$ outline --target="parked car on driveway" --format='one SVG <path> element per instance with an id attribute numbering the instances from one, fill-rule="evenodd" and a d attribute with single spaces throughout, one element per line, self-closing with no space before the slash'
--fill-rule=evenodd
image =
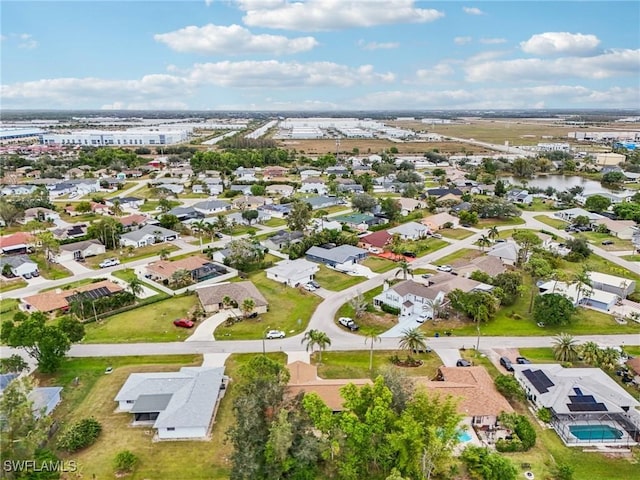
<path id="1" fill-rule="evenodd" d="M 308 282 L 308 285 L 310 285 L 318 289 L 320 288 L 320 284 L 314 280 L 310 280 L 312 281 Z"/>
<path id="2" fill-rule="evenodd" d="M 449 265 L 441 265 L 437 267 L 437 270 L 443 272 L 451 272 L 453 271 L 453 267 Z"/>
<path id="3" fill-rule="evenodd" d="M 520 356 L 516 358 L 517 365 L 518 364 L 532 364 L 530 363 L 532 362 L 525 357 Z"/>
<path id="4" fill-rule="evenodd" d="M 194 322 L 190 320 L 186 319 L 182 318 L 184 319 L 178 319 L 173 322 L 176 327 L 187 328 L 193 328 L 194 324 Z"/>
<path id="5" fill-rule="evenodd" d="M 267 340 L 268 339 L 278 339 L 285 338 L 285 332 L 278 330 L 269 330 L 266 335 Z"/>
<path id="6" fill-rule="evenodd" d="M 340 317 L 338 321 L 339 324 L 352 331 L 355 331 L 359 329 L 359 327 L 351 318 L 347 317 Z"/>
<path id="7" fill-rule="evenodd" d="M 459 367 L 468 367 L 472 366 L 470 361 L 463 359 L 458 359 L 456 363 L 456 366 Z"/>
<path id="8" fill-rule="evenodd" d="M 318 289 L 310 283 L 306 283 L 303 288 L 307 291 L 312 292 Z"/>
<path id="9" fill-rule="evenodd" d="M 614 243 L 614 241 L 612 240 L 605 240 L 600 243 L 603 245 L 613 245 Z"/>
<path id="10" fill-rule="evenodd" d="M 119 265 L 120 261 L 115 258 L 111 258 L 113 259 L 107 259 L 103 261 L 99 264 L 100 268 L 106 268 Z"/>
<path id="11" fill-rule="evenodd" d="M 500 358 L 500 363 L 507 371 L 511 372 L 514 370 L 512 364 L 511 360 L 507 357 L 503 356 L 501 357 Z"/>

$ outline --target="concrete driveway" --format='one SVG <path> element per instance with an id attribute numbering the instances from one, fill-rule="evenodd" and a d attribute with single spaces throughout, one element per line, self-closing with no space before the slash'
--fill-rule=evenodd
<path id="1" fill-rule="evenodd" d="M 404 330 L 409 329 L 418 328 L 422 323 L 418 322 L 417 317 L 418 316 L 413 315 L 409 316 L 400 316 L 398 324 L 397 324 L 385 332 L 379 335 L 379 336 L 383 338 L 392 337 L 401 337 Z"/>
<path id="2" fill-rule="evenodd" d="M 455 367 L 457 360 L 461 358 L 460 354 L 459 349 L 438 347 L 437 344 L 437 340 L 434 340 L 430 345 L 435 353 L 439 356 L 442 361 L 444 366 L 451 367 Z"/>
<path id="3" fill-rule="evenodd" d="M 213 333 L 217 327 L 234 313 L 230 310 L 224 310 L 214 314 L 206 319 L 198 325 L 193 333 L 185 340 L 186 342 L 203 341 L 209 341 L 214 340 Z"/>

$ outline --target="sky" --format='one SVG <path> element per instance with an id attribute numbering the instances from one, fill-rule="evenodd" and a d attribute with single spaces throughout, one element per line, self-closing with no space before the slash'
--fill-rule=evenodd
<path id="1" fill-rule="evenodd" d="M 408 0 L 231 0 L 101 1 L 1 0 L 0 109 L 146 109 L 270 111 L 311 111 L 467 109 L 640 108 L 640 1 L 460 1 L 432 2 Z"/>

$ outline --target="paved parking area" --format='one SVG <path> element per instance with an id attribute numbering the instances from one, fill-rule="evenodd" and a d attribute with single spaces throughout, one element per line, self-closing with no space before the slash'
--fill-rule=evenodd
<path id="1" fill-rule="evenodd" d="M 460 353 L 458 349 L 446 348 L 437 348 L 437 340 L 429 344 L 433 349 L 436 354 L 440 357 L 442 361 L 444 366 L 451 367 L 455 367 L 457 360 L 461 358 Z"/>
<path id="2" fill-rule="evenodd" d="M 418 327 L 423 324 L 417 321 L 417 316 L 407 316 L 405 317 L 400 317 L 399 323 L 380 335 L 380 337 L 385 338 L 390 338 L 401 337 L 403 331 L 407 329 L 412 329 Z"/>

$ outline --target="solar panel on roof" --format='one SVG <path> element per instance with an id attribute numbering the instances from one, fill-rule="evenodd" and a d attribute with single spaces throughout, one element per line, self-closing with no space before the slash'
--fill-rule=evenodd
<path id="1" fill-rule="evenodd" d="M 573 388 L 573 389 L 576 394 L 576 395 L 581 396 L 583 395 L 581 390 L 579 389 L 581 388 Z"/>
<path id="2" fill-rule="evenodd" d="M 599 403 L 590 404 L 582 403 L 568 403 L 567 406 L 570 412 L 588 412 L 603 411 L 607 411 L 606 405 Z"/>
<path id="3" fill-rule="evenodd" d="M 546 375 L 542 370 L 538 370 L 534 371 L 529 369 L 522 371 L 525 376 L 539 393 L 547 393 L 550 387 L 554 386 L 554 384 Z"/>
<path id="4" fill-rule="evenodd" d="M 69 297 L 68 298 L 68 302 L 71 303 L 75 301 L 86 299 L 93 300 L 107 296 L 111 295 L 111 291 L 106 287 L 98 287 L 98 288 L 84 292 L 80 292 Z"/>

